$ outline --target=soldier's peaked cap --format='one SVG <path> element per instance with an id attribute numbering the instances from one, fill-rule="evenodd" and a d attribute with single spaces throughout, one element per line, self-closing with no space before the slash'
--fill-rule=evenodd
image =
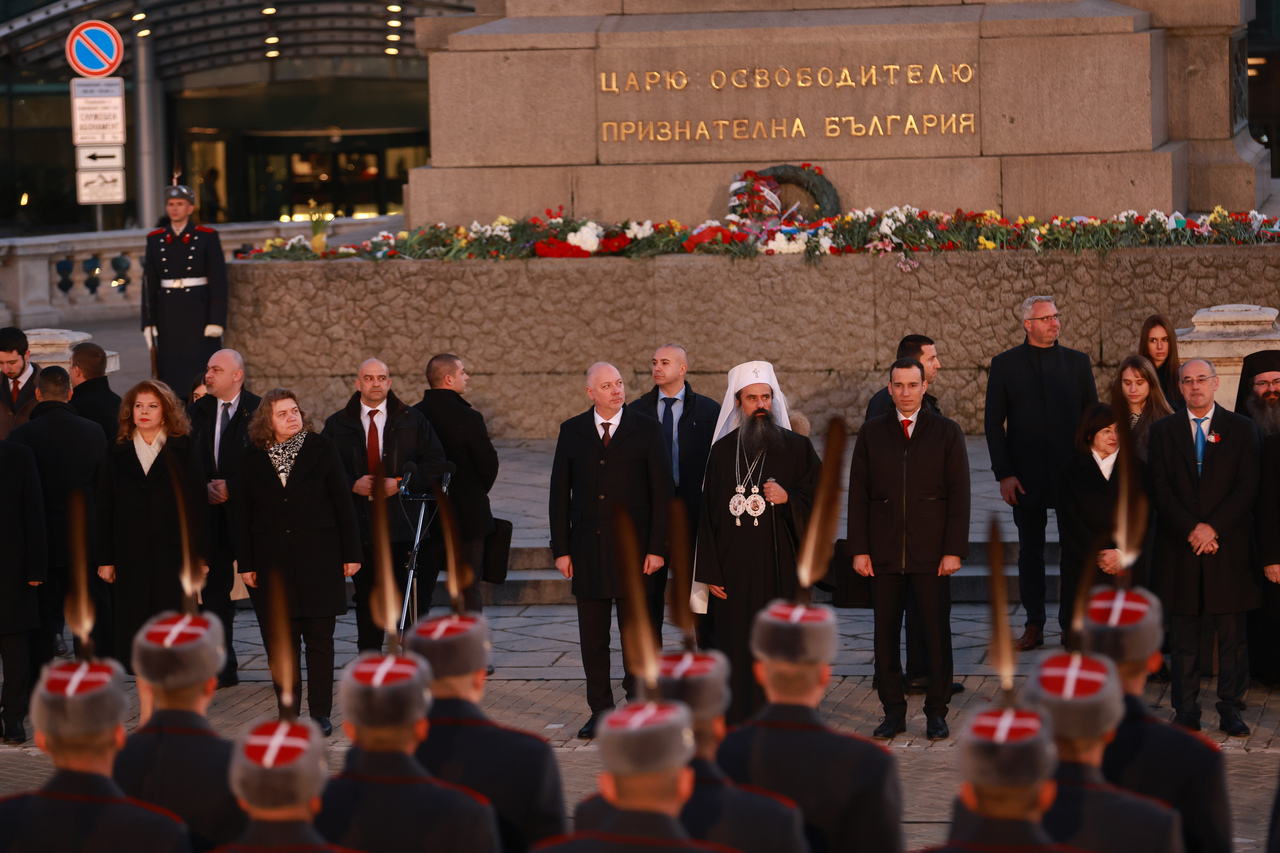
<path id="1" fill-rule="evenodd" d="M 163 198 L 166 202 L 171 199 L 179 198 L 194 204 L 196 203 L 196 197 L 194 192 L 190 186 L 178 184 L 165 187 Z"/>
<path id="2" fill-rule="evenodd" d="M 166 611 L 147 621 L 134 637 L 132 648 L 133 670 L 143 679 L 164 689 L 178 689 L 203 682 L 219 674 L 226 661 L 225 633 L 221 621 L 213 613 L 188 614 Z"/>
<path id="3" fill-rule="evenodd" d="M 779 599 L 771 602 L 756 614 L 752 627 L 750 642 L 753 655 L 760 660 L 808 664 L 829 663 L 834 659 L 837 645 L 836 613 L 831 607 L 824 605 L 795 603 Z"/>

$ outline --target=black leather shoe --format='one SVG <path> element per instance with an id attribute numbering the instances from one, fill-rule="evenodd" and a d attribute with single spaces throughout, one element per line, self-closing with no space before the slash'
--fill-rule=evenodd
<path id="1" fill-rule="evenodd" d="M 495 668 L 493 664 L 489 663 L 486 668 L 486 676 L 491 676 L 495 673 Z"/>
<path id="2" fill-rule="evenodd" d="M 55 655 L 59 657 L 65 657 L 69 655 L 69 651 L 63 636 L 57 636 L 55 639 Z"/>
<path id="3" fill-rule="evenodd" d="M 1230 712 L 1225 714 L 1220 714 L 1220 722 L 1219 729 L 1232 737 L 1248 737 L 1251 733 L 1249 727 L 1244 723 L 1242 718 L 1238 712 Z"/>
<path id="4" fill-rule="evenodd" d="M 27 739 L 25 728 L 22 722 L 11 722 L 4 725 L 3 744 L 17 746 L 23 744 Z"/>
<path id="5" fill-rule="evenodd" d="M 926 727 L 926 737 L 930 740 L 939 740 L 949 738 L 950 734 L 945 718 L 941 717 L 928 717 Z"/>
<path id="6" fill-rule="evenodd" d="M 958 682 L 952 682 L 951 687 L 951 694 L 954 695 L 961 693 L 965 690 L 965 684 Z"/>
<path id="7" fill-rule="evenodd" d="M 1177 713 L 1172 721 L 1174 725 L 1179 725 L 1189 730 L 1199 732 L 1201 729 L 1200 717 L 1182 713 Z"/>
<path id="8" fill-rule="evenodd" d="M 1044 646 L 1044 638 L 1043 629 L 1030 625 L 1026 625 L 1023 635 L 1014 641 L 1015 649 L 1021 651 L 1027 651 Z"/>
<path id="9" fill-rule="evenodd" d="M 1171 674 L 1167 664 L 1162 662 L 1160 669 L 1156 672 L 1149 675 L 1147 679 L 1149 683 L 1165 684 L 1170 682 L 1171 678 Z"/>
<path id="10" fill-rule="evenodd" d="M 240 680 L 237 673 L 228 673 L 219 677 L 218 686 L 219 689 L 227 688 L 240 685 Z"/>
<path id="11" fill-rule="evenodd" d="M 882 739 L 892 739 L 895 735 L 905 733 L 906 729 L 905 719 L 900 717 L 894 717 L 886 716 L 883 721 L 873 732 L 873 738 Z"/>
<path id="12" fill-rule="evenodd" d="M 928 676 L 905 679 L 904 690 L 905 695 L 923 695 L 927 693 L 928 687 Z"/>
<path id="13" fill-rule="evenodd" d="M 594 712 L 590 717 L 586 723 L 581 727 L 577 734 L 577 738 L 588 740 L 594 739 L 596 735 L 596 727 L 604 712 Z"/>
<path id="14" fill-rule="evenodd" d="M 333 730 L 333 726 L 329 717 L 317 717 L 312 719 L 319 728 L 323 736 L 327 738 L 332 735 Z"/>

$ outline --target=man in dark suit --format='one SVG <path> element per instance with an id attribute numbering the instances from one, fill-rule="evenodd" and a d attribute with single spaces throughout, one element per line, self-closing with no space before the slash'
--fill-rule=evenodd
<path id="1" fill-rule="evenodd" d="M 98 344 L 86 341 L 75 345 L 71 350 L 71 364 L 69 372 L 74 395 L 71 404 L 79 415 L 100 425 L 109 445 L 115 442 L 119 429 L 120 396 L 111 390 L 107 376 L 108 357 L 106 351 Z"/>
<path id="2" fill-rule="evenodd" d="M 408 507 L 401 504 L 398 482 L 412 463 L 423 481 L 413 486 L 414 491 L 426 491 L 442 474 L 447 457 L 434 430 L 423 414 L 402 402 L 392 391 L 392 378 L 386 363 L 372 357 L 361 364 L 357 372 L 356 391 L 345 406 L 326 420 L 324 433 L 335 443 L 353 495 L 364 555 L 362 565 L 373 567 L 373 547 L 369 519 L 369 508 L 374 488 L 381 488 L 387 497 L 386 507 L 390 536 L 392 565 L 401 589 L 407 580 L 407 556 L 412 547 L 416 528 L 409 523 Z M 381 651 L 385 631 L 372 618 L 369 601 L 377 571 L 367 571 L 353 576 L 358 650 Z M 374 471 L 380 460 L 385 475 L 380 483 L 375 482 Z"/>
<path id="3" fill-rule="evenodd" d="M 40 623 L 36 588 L 46 578 L 46 535 L 43 497 L 34 457 L 27 447 L 0 439 L 0 481 L 6 484 L 0 491 L 0 537 L 4 542 L 4 559 L 0 561 L 0 672 L 0 731 L 6 744 L 17 745 L 26 741 L 24 722 L 30 693 L 28 635 Z"/>
<path id="4" fill-rule="evenodd" d="M 1168 617 L 1171 664 L 1171 703 L 1176 713 L 1175 721 L 1195 730 L 1200 730 L 1199 678 L 1200 629 L 1202 618 L 1213 623 L 1218 643 L 1218 708 L 1221 730 L 1232 736 L 1245 737 L 1250 733 L 1241 716 L 1249 680 L 1246 632 L 1246 612 L 1262 605 L 1261 590 L 1251 568 L 1252 512 L 1259 485 L 1260 457 L 1258 430 L 1250 420 L 1214 404 L 1219 382 L 1214 366 L 1204 359 L 1192 359 L 1181 366 L 1178 379 L 1188 409 L 1153 423 L 1150 438 L 1150 466 L 1159 518 L 1154 564 L 1160 567 L 1161 594 Z"/>
<path id="5" fill-rule="evenodd" d="M 720 406 L 715 400 L 695 393 L 685 378 L 688 367 L 686 350 L 678 344 L 666 344 L 655 351 L 652 361 L 652 376 L 656 386 L 626 407 L 660 422 L 665 445 L 670 454 L 676 496 L 684 501 L 690 531 L 688 560 L 692 561 L 702 495 L 702 482 L 714 437 Z M 649 603 L 649 611 L 656 630 L 661 631 L 665 602 L 665 590 L 668 571 L 665 565 L 653 575 L 653 588 Z"/>
<path id="6" fill-rule="evenodd" d="M 427 363 L 426 376 L 429 386 L 415 409 L 423 414 L 443 446 L 446 459 L 456 466 L 448 490 L 457 518 L 463 558 L 475 571 L 475 580 L 464 592 L 466 610 L 479 613 L 483 609 L 478 583 L 484 558 L 485 538 L 496 530 L 487 494 L 496 480 L 499 467 L 498 455 L 488 435 L 482 414 L 471 407 L 463 397 L 467 390 L 469 377 L 460 358 L 451 353 L 437 354 Z M 444 558 L 443 538 L 435 535 L 427 545 L 433 567 L 429 582 L 420 583 L 419 600 L 428 605 Z"/>
<path id="7" fill-rule="evenodd" d="M 889 738 L 906 731 L 906 702 L 900 656 L 900 635 L 908 587 L 915 593 L 929 664 L 929 686 L 925 704 L 927 738 L 940 740 L 949 736 L 946 717 L 952 679 L 949 577 L 961 568 L 961 559 L 968 555 L 969 509 L 969 468 L 963 432 L 956 422 L 930 412 L 922 404 L 928 385 L 922 363 L 905 357 L 891 365 L 888 389 L 894 404 L 893 412 L 863 423 L 851 461 L 848 512 L 848 540 L 858 575 L 874 578 L 876 670 L 885 719 L 875 731 L 875 737 Z"/>
<path id="8" fill-rule="evenodd" d="M 40 366 L 30 361 L 30 353 L 27 337 L 20 329 L 13 327 L 0 328 L 0 379 L 4 380 L 5 387 L 0 390 L 0 439 L 5 439 L 16 425 L 27 422 L 31 411 L 36 406 L 34 377 L 40 373 Z"/>
<path id="9" fill-rule="evenodd" d="M 235 576 L 235 550 L 231 532 L 233 503 L 237 496 L 239 460 L 248 443 L 248 425 L 260 401 L 259 397 L 244 389 L 244 360 L 236 350 L 224 349 L 216 352 L 209 358 L 204 383 L 208 393 L 187 408 L 194 437 L 200 451 L 204 470 L 212 475 L 206 485 L 210 510 L 210 547 L 209 570 L 202 596 L 202 609 L 216 614 L 224 626 L 227 648 L 225 667 L 219 676 L 219 687 L 238 685 L 238 662 L 233 643 L 236 604 L 231 598 Z"/>
<path id="10" fill-rule="evenodd" d="M 1001 498 L 1012 507 L 1019 538 L 1019 592 L 1028 617 L 1023 635 L 1014 642 L 1018 649 L 1027 650 L 1043 645 L 1045 620 L 1045 534 L 1049 508 L 1055 506 L 1058 473 L 1067 458 L 1074 454 L 1074 437 L 1084 409 L 1098 398 L 1088 354 L 1060 346 L 1061 317 L 1051 296 L 1032 296 L 1023 301 L 1021 314 L 1026 335 L 1025 343 L 992 358 L 985 404 L 985 431 L 994 473 L 1000 484 Z"/>
<path id="11" fill-rule="evenodd" d="M 68 502 L 72 492 L 80 492 L 85 502 L 85 535 L 94 529 L 96 491 L 103 474 L 108 445 L 97 424 L 79 416 L 68 402 L 72 392 L 69 375 L 62 367 L 53 366 L 42 369 L 35 381 L 35 393 L 39 402 L 32 410 L 30 420 L 11 431 L 9 441 L 29 447 L 34 457 L 42 488 L 46 523 L 48 576 L 37 592 L 41 625 L 29 636 L 31 668 L 33 674 L 54 657 L 62 634 L 64 601 L 67 590 L 69 559 Z"/>
<path id="12" fill-rule="evenodd" d="M 665 450 L 659 422 L 624 409 L 623 379 L 615 366 L 599 361 L 587 370 L 586 392 L 593 408 L 561 424 L 550 481 L 549 507 L 551 546 L 558 571 L 571 582 L 577 605 L 581 648 L 591 717 L 578 733 L 579 738 L 593 739 L 600 716 L 615 706 L 610 679 L 610 612 L 616 607 L 620 629 L 624 616 L 623 590 L 614 525 L 615 508 L 620 507 L 631 517 L 643 556 L 646 592 L 652 585 L 652 575 L 664 565 L 667 552 L 667 506 L 673 492 L 670 459 Z M 629 698 L 633 692 L 633 678 L 628 674 L 622 684 Z"/>

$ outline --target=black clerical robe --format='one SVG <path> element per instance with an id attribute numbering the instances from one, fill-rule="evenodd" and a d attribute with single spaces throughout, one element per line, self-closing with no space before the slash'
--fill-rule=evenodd
<path id="1" fill-rule="evenodd" d="M 749 638 L 754 615 L 774 598 L 793 598 L 797 589 L 796 558 L 814 498 L 821 463 L 809 438 L 782 429 L 782 448 L 769 450 L 745 487 L 748 496 L 753 482 L 762 486 L 770 477 L 789 494 L 787 504 L 768 506 L 758 520 L 744 512 L 736 521 L 728 506 L 737 486 L 736 475 L 745 478 L 751 460 L 739 460 L 735 476 L 735 457 L 741 457 L 736 429 L 717 442 L 711 450 L 706 473 L 696 547 L 695 580 L 724 588 L 728 598 L 721 600 L 711 595 L 709 607 L 714 623 L 714 646 L 728 655 L 731 665 L 732 703 L 727 716 L 730 723 L 739 723 L 764 704 L 763 692 L 752 677 Z"/>

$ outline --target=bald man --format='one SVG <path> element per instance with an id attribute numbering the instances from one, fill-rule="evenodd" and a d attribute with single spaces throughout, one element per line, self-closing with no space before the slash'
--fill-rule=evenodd
<path id="1" fill-rule="evenodd" d="M 623 620 L 623 588 L 614 525 L 615 509 L 621 507 L 633 522 L 640 551 L 635 556 L 644 566 L 646 594 L 653 588 L 653 574 L 664 566 L 667 555 L 667 514 L 674 487 L 671 464 L 658 421 L 624 408 L 625 392 L 620 372 L 611 364 L 599 362 L 587 369 L 585 390 L 592 407 L 561 424 L 551 475 L 549 510 L 552 549 L 558 571 L 571 582 L 576 603 L 590 717 L 578 733 L 579 738 L 593 739 L 600 718 L 615 706 L 610 674 L 610 642 L 611 612 L 616 608 L 620 628 Z M 629 698 L 632 693 L 633 679 L 628 675 L 622 683 Z"/>
<path id="2" fill-rule="evenodd" d="M 205 589 L 202 594 L 202 609 L 215 613 L 224 625 L 227 653 L 225 667 L 219 675 L 219 688 L 238 685 L 238 663 L 233 642 L 235 604 L 230 598 L 234 585 L 234 564 L 236 557 L 229 525 L 234 504 L 240 458 L 248 443 L 248 425 L 261 399 L 245 388 L 245 365 L 242 356 L 234 349 L 220 349 L 208 359 L 204 380 L 208 393 L 187 408 L 193 435 L 202 458 L 203 469 L 209 477 L 206 487 L 210 517 L 210 539 L 209 572 Z"/>
<path id="3" fill-rule="evenodd" d="M 376 489 L 388 497 L 387 510 L 390 533 L 392 563 L 400 588 L 405 588 L 407 555 L 412 549 L 416 526 L 410 524 L 409 506 L 401 507 L 397 482 L 411 465 L 417 468 L 410 489 L 416 493 L 430 491 L 430 483 L 442 476 L 446 459 L 441 442 L 422 413 L 402 402 L 392 390 L 392 376 L 385 362 L 371 357 L 360 364 L 355 381 L 356 391 L 343 409 L 328 417 L 323 433 L 334 441 L 348 478 L 360 527 L 365 565 L 373 565 L 369 505 Z M 358 634 L 357 643 L 359 651 L 381 651 L 384 639 L 383 628 L 374 622 L 368 603 L 376 572 L 370 571 L 353 575 Z M 385 476 L 379 481 L 373 475 L 380 459 Z"/>

